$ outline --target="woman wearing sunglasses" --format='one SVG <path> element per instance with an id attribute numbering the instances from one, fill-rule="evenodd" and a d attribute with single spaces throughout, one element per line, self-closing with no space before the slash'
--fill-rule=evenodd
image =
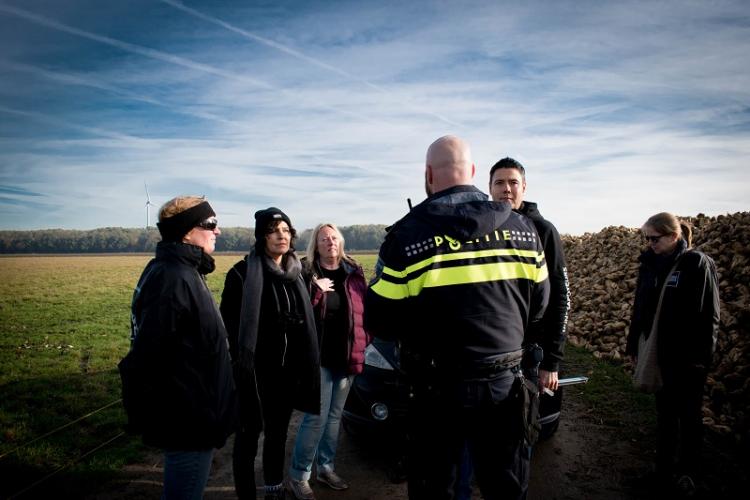
<path id="1" fill-rule="evenodd" d="M 691 248 L 692 228 L 669 213 L 663 212 L 650 217 L 641 228 L 647 247 L 640 256 L 640 265 L 629 335 L 627 341 L 627 352 L 636 364 L 636 381 L 645 380 L 650 387 L 647 392 L 655 392 L 657 412 L 657 452 L 654 479 L 657 486 L 668 490 L 676 487 L 682 494 L 694 494 L 700 468 L 699 459 L 702 440 L 702 400 L 706 378 L 710 366 L 719 323 L 719 298 L 717 274 L 714 261 L 703 253 Z"/>
<path id="2" fill-rule="evenodd" d="M 294 252 L 293 243 L 296 233 L 287 215 L 276 207 L 255 212 L 255 244 L 248 255 L 228 272 L 221 300 L 221 312 L 228 332 L 240 399 L 241 426 L 236 435 L 233 453 L 233 469 L 236 493 L 240 499 L 256 499 L 254 464 L 260 433 L 264 434 L 262 465 L 266 499 L 284 498 L 283 479 L 287 431 L 293 409 L 316 414 L 320 411 L 320 390 L 319 353 L 312 307 L 301 273 L 302 267 Z"/>
<path id="3" fill-rule="evenodd" d="M 219 230 L 213 209 L 203 197 L 181 196 L 168 201 L 160 210 L 158 226 L 162 239 L 157 245 L 155 258 L 148 263 L 139 280 L 133 296 L 131 316 L 131 349 L 119 365 L 123 388 L 123 400 L 128 416 L 129 430 L 142 434 L 144 443 L 164 450 L 164 499 L 201 499 L 207 482 L 214 448 L 220 448 L 236 427 L 238 407 L 227 341 L 227 334 L 212 295 L 205 282 L 205 275 L 214 270 L 213 252 Z"/>

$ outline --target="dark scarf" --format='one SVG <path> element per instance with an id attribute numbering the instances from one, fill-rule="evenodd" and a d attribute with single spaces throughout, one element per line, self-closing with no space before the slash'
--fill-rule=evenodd
<path id="1" fill-rule="evenodd" d="M 290 396 L 293 407 L 304 412 L 320 414 L 320 393 L 319 350 L 312 306 L 301 275 L 301 264 L 293 252 L 289 252 L 283 261 L 283 269 L 276 266 L 265 253 L 258 255 L 253 247 L 247 258 L 247 270 L 243 291 L 238 340 L 238 362 L 240 366 L 240 378 L 252 381 L 247 387 L 253 392 L 256 403 L 251 411 L 256 412 L 255 418 L 257 422 L 262 422 L 261 401 L 258 393 L 254 358 L 257 344 L 262 293 L 264 286 L 264 268 L 267 268 L 276 279 L 289 280 L 301 300 L 305 322 L 305 326 L 302 339 L 303 345 L 301 351 L 308 355 L 290 367 L 296 375 L 298 383 Z"/>
<path id="2" fill-rule="evenodd" d="M 247 261 L 247 271 L 244 283 L 238 341 L 240 362 L 243 367 L 252 369 L 254 365 L 253 360 L 257 342 L 261 300 L 264 282 L 264 267 L 275 278 L 294 284 L 298 297 L 308 299 L 308 294 L 301 276 L 302 267 L 299 260 L 293 252 L 287 253 L 282 261 L 283 269 L 277 266 L 265 252 L 259 255 L 254 247 L 250 252 Z M 302 300 L 307 334 L 313 345 L 317 350 L 317 335 L 315 331 L 312 306 L 309 300 Z"/>

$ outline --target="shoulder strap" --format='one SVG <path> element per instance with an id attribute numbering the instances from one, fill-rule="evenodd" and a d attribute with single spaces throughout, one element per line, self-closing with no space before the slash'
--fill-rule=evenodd
<path id="1" fill-rule="evenodd" d="M 669 278 L 676 270 L 682 258 L 687 252 L 684 252 L 676 259 L 672 267 L 667 275 L 662 286 L 653 321 L 651 334 L 653 335 L 657 327 L 658 323 L 663 299 Z"/>

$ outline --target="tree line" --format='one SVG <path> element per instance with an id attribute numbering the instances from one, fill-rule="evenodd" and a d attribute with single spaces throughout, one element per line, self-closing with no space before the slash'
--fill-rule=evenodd
<path id="1" fill-rule="evenodd" d="M 107 227 L 90 230 L 74 230 L 56 229 L 13 231 L 0 231 L 0 254 L 53 253 L 127 253 L 140 252 L 153 253 L 157 243 L 162 239 L 157 229 Z M 345 238 L 347 251 L 377 251 L 385 235 L 385 225 L 353 225 L 339 228 Z M 217 240 L 216 250 L 220 252 L 247 252 L 255 241 L 253 229 L 242 227 L 221 227 L 221 234 Z M 307 229 L 298 233 L 295 248 L 304 253 L 313 230 Z"/>

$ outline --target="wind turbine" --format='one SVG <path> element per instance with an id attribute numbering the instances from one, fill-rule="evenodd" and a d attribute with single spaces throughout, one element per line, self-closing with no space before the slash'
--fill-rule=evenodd
<path id="1" fill-rule="evenodd" d="M 150 224 L 150 207 L 152 204 L 150 201 L 149 193 L 148 190 L 147 185 L 144 180 L 144 185 L 146 193 L 147 200 L 145 205 L 146 215 L 146 229 L 148 229 Z"/>

